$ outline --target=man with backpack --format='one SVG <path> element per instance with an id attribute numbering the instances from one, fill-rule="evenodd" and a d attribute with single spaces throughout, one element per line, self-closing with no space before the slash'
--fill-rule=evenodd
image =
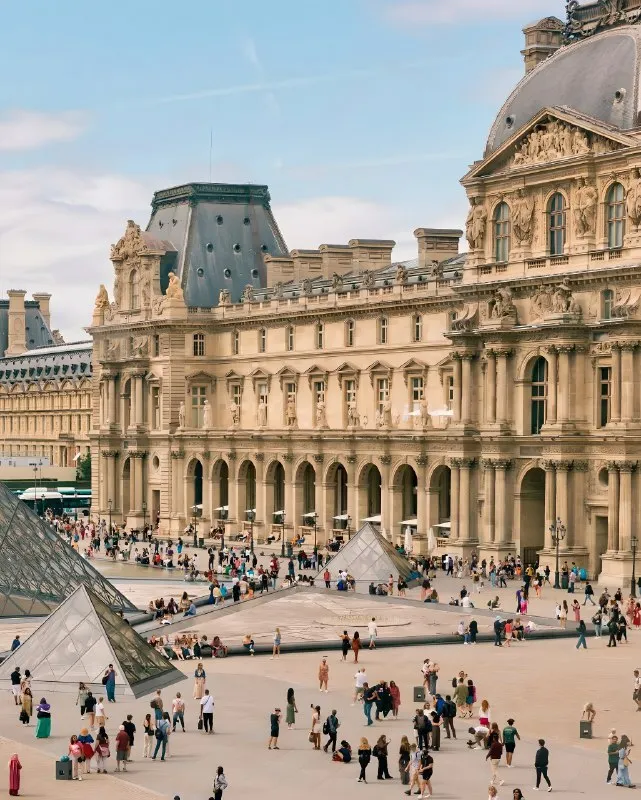
<path id="1" fill-rule="evenodd" d="M 432 727 L 431 722 L 427 717 L 422 709 L 417 709 L 415 717 L 413 721 L 417 739 L 417 745 L 419 750 L 427 749 L 428 745 L 428 736 Z"/>
<path id="2" fill-rule="evenodd" d="M 323 726 L 323 734 L 329 737 L 323 749 L 327 753 L 330 743 L 332 747 L 332 753 L 335 753 L 337 740 L 337 731 L 340 723 L 336 715 L 336 710 L 332 710 L 331 714 L 327 718 Z"/>
<path id="3" fill-rule="evenodd" d="M 456 734 L 454 726 L 454 718 L 456 717 L 457 711 L 455 703 L 451 700 L 451 695 L 447 694 L 441 713 L 443 724 L 445 730 L 446 738 L 452 738 L 456 739 Z"/>
<path id="4" fill-rule="evenodd" d="M 170 728 L 171 727 L 168 712 L 164 712 L 161 720 L 157 722 L 155 731 L 156 745 L 152 759 L 155 760 L 160 749 L 162 748 L 161 757 L 161 761 L 164 761 L 166 752 Z"/>

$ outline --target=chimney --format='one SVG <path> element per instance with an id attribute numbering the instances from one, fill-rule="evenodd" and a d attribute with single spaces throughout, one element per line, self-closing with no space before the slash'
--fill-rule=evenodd
<path id="1" fill-rule="evenodd" d="M 9 303 L 8 322 L 8 345 L 5 355 L 6 357 L 20 355 L 26 351 L 26 329 L 25 306 L 24 298 L 27 292 L 23 290 L 8 290 Z"/>
<path id="2" fill-rule="evenodd" d="M 318 251 L 322 254 L 322 269 L 323 277 L 327 278 L 331 278 L 334 274 L 343 275 L 352 270 L 353 250 L 347 245 L 343 245 L 321 244 Z"/>
<path id="3" fill-rule="evenodd" d="M 525 37 L 525 48 L 521 52 L 524 58 L 526 74 L 533 70 L 537 65 L 547 59 L 562 46 L 564 25 L 557 17 L 548 17 L 526 26 L 523 30 Z"/>
<path id="4" fill-rule="evenodd" d="M 294 280 L 294 260 L 288 257 L 278 256 L 272 256 L 268 254 L 263 257 L 266 270 L 266 287 L 274 287 L 276 283 L 286 283 Z"/>
<path id="5" fill-rule="evenodd" d="M 51 294 L 45 293 L 35 293 L 33 296 L 33 300 L 37 302 L 39 306 L 40 313 L 46 325 L 50 330 L 50 304 Z"/>
<path id="6" fill-rule="evenodd" d="M 428 269 L 434 261 L 439 263 L 459 254 L 459 241 L 464 232 L 460 229 L 442 229 L 420 228 L 414 231 L 414 235 L 418 241 L 418 248 L 419 268 Z"/>
<path id="7" fill-rule="evenodd" d="M 322 260 L 321 255 L 318 250 L 312 250 L 298 249 L 290 251 L 290 257 L 293 261 L 294 267 L 294 279 L 298 281 L 307 278 L 314 279 L 322 276 Z"/>
<path id="8" fill-rule="evenodd" d="M 390 266 L 392 262 L 391 257 L 392 251 L 396 244 L 394 240 L 359 239 L 361 240 L 350 240 L 348 243 L 353 252 L 353 270 L 360 272 L 367 270 L 375 270 L 384 268 Z"/>

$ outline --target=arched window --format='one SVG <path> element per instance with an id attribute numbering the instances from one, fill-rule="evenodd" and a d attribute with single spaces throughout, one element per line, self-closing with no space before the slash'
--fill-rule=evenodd
<path id="1" fill-rule="evenodd" d="M 129 277 L 129 289 L 130 307 L 132 310 L 136 310 L 140 308 L 138 278 L 138 274 L 136 270 L 132 270 Z"/>
<path id="2" fill-rule="evenodd" d="M 623 186 L 619 183 L 614 183 L 607 192 L 606 208 L 608 248 L 615 249 L 622 248 L 625 231 L 625 191 Z"/>
<path id="3" fill-rule="evenodd" d="M 533 364 L 531 376 L 531 433 L 535 435 L 539 434 L 546 421 L 547 409 L 547 386 L 548 366 L 545 358 L 539 356 Z"/>
<path id="4" fill-rule="evenodd" d="M 554 256 L 563 255 L 565 246 L 566 236 L 566 218 L 565 197 L 560 193 L 555 193 L 550 199 L 548 206 L 548 225 L 549 255 Z"/>
<path id="5" fill-rule="evenodd" d="M 494 216 L 494 256 L 496 262 L 507 262 L 509 258 L 510 244 L 510 218 L 508 206 L 504 201 L 497 206 Z"/>

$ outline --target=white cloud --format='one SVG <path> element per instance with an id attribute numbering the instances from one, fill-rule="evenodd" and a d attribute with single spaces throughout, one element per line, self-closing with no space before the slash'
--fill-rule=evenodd
<path id="1" fill-rule="evenodd" d="M 78 137 L 85 130 L 87 123 L 87 115 L 81 112 L 72 111 L 66 112 L 51 113 L 23 110 L 15 110 L 7 112 L 0 116 L 0 150 L 9 151 L 34 149 L 52 142 L 69 141 Z"/>
<path id="2" fill-rule="evenodd" d="M 530 17 L 555 15 L 565 18 L 564 0 L 500 0 L 396 0 L 385 5 L 385 14 L 390 20 L 409 25 L 432 24 L 443 24 L 490 21 L 498 19 L 520 19 L 524 24 L 531 21 Z"/>

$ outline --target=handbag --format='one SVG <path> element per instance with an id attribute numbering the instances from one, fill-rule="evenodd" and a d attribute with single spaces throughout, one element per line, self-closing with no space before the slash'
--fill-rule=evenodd
<path id="1" fill-rule="evenodd" d="M 201 718 L 198 719 L 197 728 L 198 730 L 202 730 L 203 728 L 203 719 Z"/>
<path id="2" fill-rule="evenodd" d="M 311 731 L 310 731 L 308 739 L 309 742 L 312 743 L 315 741 L 315 734 Z"/>

